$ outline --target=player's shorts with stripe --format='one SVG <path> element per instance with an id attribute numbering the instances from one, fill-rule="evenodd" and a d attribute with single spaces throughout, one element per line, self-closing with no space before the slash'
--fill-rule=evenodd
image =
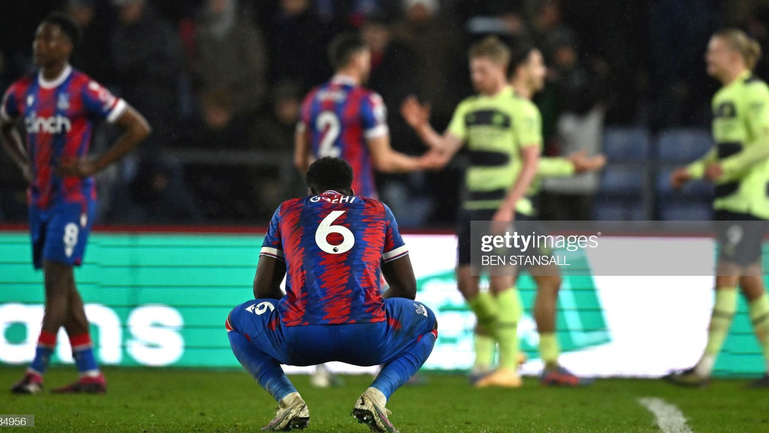
<path id="1" fill-rule="evenodd" d="M 436 318 L 433 312 L 422 303 L 404 298 L 385 299 L 386 321 L 371 323 L 328 324 L 318 325 L 282 326 L 277 299 L 258 299 L 249 301 L 234 308 L 229 315 L 226 324 L 228 332 L 237 332 L 243 335 L 262 352 L 283 364 L 301 366 L 315 365 L 333 361 L 338 361 L 360 366 L 370 366 L 387 363 L 414 347 L 424 335 L 436 332 Z"/>
<path id="2" fill-rule="evenodd" d="M 84 203 L 58 203 L 49 209 L 43 210 L 35 206 L 29 206 L 29 225 L 32 245 L 33 263 L 35 269 L 41 269 L 45 260 L 71 266 L 81 266 L 96 209 L 96 202 L 90 200 Z"/>
<path id="3" fill-rule="evenodd" d="M 716 234 L 719 247 L 719 261 L 731 263 L 743 266 L 759 263 L 762 255 L 762 243 L 769 227 L 769 221 L 764 220 L 750 214 L 733 212 L 717 209 L 714 215 L 717 227 Z"/>

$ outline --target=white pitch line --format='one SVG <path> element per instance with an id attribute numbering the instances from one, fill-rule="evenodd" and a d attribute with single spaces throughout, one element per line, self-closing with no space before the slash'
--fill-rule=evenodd
<path id="1" fill-rule="evenodd" d="M 641 398 L 637 401 L 647 409 L 654 414 L 657 424 L 663 433 L 693 433 L 686 423 L 686 419 L 681 411 L 675 405 L 671 404 L 660 398 Z"/>

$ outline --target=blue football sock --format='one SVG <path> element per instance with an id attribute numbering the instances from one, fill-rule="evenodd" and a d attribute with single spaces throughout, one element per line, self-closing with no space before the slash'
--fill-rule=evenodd
<path id="1" fill-rule="evenodd" d="M 29 367 L 29 371 L 41 376 L 45 373 L 56 345 L 56 334 L 49 333 L 41 330 L 34 358 Z"/>
<path id="2" fill-rule="evenodd" d="M 295 388 L 283 371 L 279 362 L 260 351 L 255 345 L 251 344 L 245 336 L 236 331 L 229 331 L 228 334 L 230 344 L 234 354 L 241 364 L 263 388 L 269 392 L 276 401 L 280 402 L 284 397 L 293 392 L 297 392 Z"/>
<path id="3" fill-rule="evenodd" d="M 70 336 L 70 341 L 76 366 L 81 376 L 90 376 L 94 377 L 99 375 L 100 371 L 94 355 L 93 345 L 89 334 L 85 333 L 85 334 Z"/>
<path id="4" fill-rule="evenodd" d="M 370 387 L 380 390 L 388 400 L 392 394 L 413 376 L 421 367 L 428 358 L 432 351 L 437 337 L 437 330 L 423 335 L 415 346 L 384 366 Z"/>

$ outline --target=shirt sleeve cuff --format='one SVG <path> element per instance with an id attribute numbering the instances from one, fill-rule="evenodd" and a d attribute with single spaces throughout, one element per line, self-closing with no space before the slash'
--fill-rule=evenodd
<path id="1" fill-rule="evenodd" d="M 385 263 L 395 260 L 404 256 L 408 254 L 409 252 L 406 245 L 397 248 L 383 254 L 382 257 L 382 262 Z"/>
<path id="2" fill-rule="evenodd" d="M 261 251 L 260 252 L 260 256 L 266 256 L 274 258 L 283 261 L 285 261 L 284 255 L 283 251 L 275 248 L 267 247 L 262 247 Z"/>
<path id="3" fill-rule="evenodd" d="M 364 135 L 366 139 L 372 139 L 384 136 L 389 133 L 389 127 L 385 124 L 381 124 L 365 131 Z"/>
<path id="4" fill-rule="evenodd" d="M 300 121 L 301 122 L 297 122 L 296 128 L 296 132 L 302 133 L 306 130 L 306 126 L 304 122 Z"/>
<path id="5" fill-rule="evenodd" d="M 688 165 L 687 170 L 689 174 L 692 179 L 702 179 L 704 176 L 705 163 L 699 161 Z"/>
<path id="6" fill-rule="evenodd" d="M 128 106 L 126 102 L 121 98 L 117 100 L 115 105 L 108 115 L 107 120 L 109 123 L 113 123 L 117 122 L 124 113 Z"/>

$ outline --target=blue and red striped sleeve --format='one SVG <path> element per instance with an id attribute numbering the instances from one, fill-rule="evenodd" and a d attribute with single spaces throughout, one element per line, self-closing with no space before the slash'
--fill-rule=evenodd
<path id="1" fill-rule="evenodd" d="M 85 80 L 81 87 L 80 92 L 84 107 L 87 112 L 112 123 L 116 122 L 120 118 L 127 108 L 127 104 L 123 99 L 115 97 L 110 91 L 95 81 L 88 79 L 86 84 Z"/>
<path id="2" fill-rule="evenodd" d="M 386 118 L 387 118 L 387 110 L 381 96 L 374 92 L 370 92 L 362 98 L 360 102 L 360 114 L 363 126 L 364 136 L 367 139 L 377 138 L 389 134 Z"/>
<path id="3" fill-rule="evenodd" d="M 260 256 L 266 256 L 285 261 L 284 256 L 281 235 L 280 225 L 282 204 L 281 204 L 274 213 L 271 219 L 267 233 L 265 236 L 262 247 L 260 252 Z"/>
<path id="4" fill-rule="evenodd" d="M 382 203 L 384 209 L 386 221 L 386 229 L 385 240 L 382 257 L 382 262 L 384 263 L 392 261 L 402 257 L 408 254 L 408 249 L 399 231 L 397 222 L 392 212 L 386 204 Z"/>

